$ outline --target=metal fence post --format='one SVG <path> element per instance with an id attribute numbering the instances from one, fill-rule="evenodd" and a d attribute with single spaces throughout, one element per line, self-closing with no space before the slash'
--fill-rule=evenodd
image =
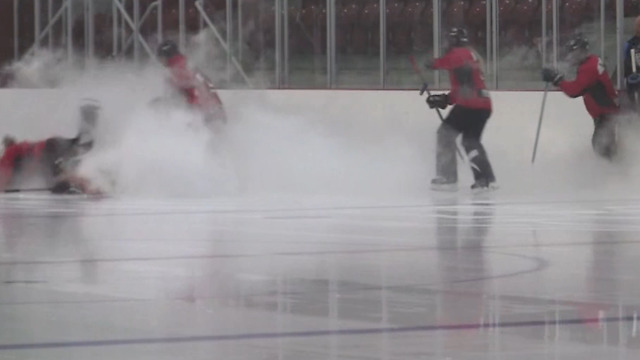
<path id="1" fill-rule="evenodd" d="M 335 87 L 335 18 L 335 0 L 327 0 L 327 7 L 326 11 L 327 21 L 327 42 L 326 46 L 327 62 L 327 87 L 331 88 Z"/>
<path id="2" fill-rule="evenodd" d="M 606 1 L 602 0 L 600 2 L 600 21 L 601 25 L 600 38 L 600 56 L 606 64 L 605 58 L 606 54 L 605 53 L 605 26 L 606 22 L 605 9 L 605 2 Z"/>
<path id="3" fill-rule="evenodd" d="M 66 36 L 67 50 L 68 62 L 73 62 L 74 55 L 73 52 L 74 51 L 73 46 L 73 26 L 74 22 L 73 11 L 73 5 L 71 0 L 67 0 L 66 25 Z"/>
<path id="4" fill-rule="evenodd" d="M 386 83 L 387 51 L 387 34 L 386 11 L 386 0 L 379 0 L 380 34 L 380 59 L 380 87 L 384 89 L 386 87 Z"/>
<path id="5" fill-rule="evenodd" d="M 439 58 L 441 55 L 441 43 L 440 39 L 441 35 L 441 7 L 440 0 L 433 0 L 433 37 L 434 45 L 433 43 L 434 55 L 433 53 L 434 58 Z M 434 72 L 434 84 L 437 89 L 440 85 L 440 75 L 437 70 L 433 70 Z"/>
<path id="6" fill-rule="evenodd" d="M 289 40 L 289 5 L 288 0 L 283 0 L 284 14 L 283 24 L 284 28 L 283 43 L 283 85 L 287 88 L 289 85 L 289 60 L 290 55 L 289 48 L 290 45 Z M 242 49 L 242 42 L 240 37 L 239 42 L 240 46 L 239 49 Z M 240 52 L 239 57 L 240 61 L 242 58 Z"/>
<path id="7" fill-rule="evenodd" d="M 13 42 L 14 48 L 14 59 L 15 61 L 19 60 L 20 56 L 19 49 L 19 5 L 18 0 L 14 0 L 13 3 L 13 14 L 14 36 Z"/>
<path id="8" fill-rule="evenodd" d="M 121 42 L 122 51 L 124 51 L 124 47 L 126 43 L 126 20 L 123 14 L 126 13 L 123 9 L 126 9 L 126 6 L 127 0 L 122 0 L 122 9 L 118 9 L 122 11 L 120 11 L 121 25 L 121 30 L 120 34 L 121 38 L 120 44 Z M 113 0 L 111 1 L 118 2 L 120 5 L 119 1 L 121 0 Z"/>
<path id="9" fill-rule="evenodd" d="M 233 0 L 226 0 L 226 33 L 227 43 L 229 47 L 229 51 L 227 53 L 226 61 L 226 65 L 227 81 L 230 82 L 232 77 L 232 67 L 231 60 L 233 45 L 232 47 L 233 41 Z"/>
<path id="10" fill-rule="evenodd" d="M 112 43 L 112 55 L 115 56 L 118 52 L 118 41 L 119 43 L 118 31 L 119 23 L 118 10 L 114 1 L 112 1 L 112 38 L 113 36 Z"/>
<path id="11" fill-rule="evenodd" d="M 163 16 L 162 18 L 163 10 L 163 0 L 158 0 L 157 3 L 158 3 L 157 8 L 157 34 L 158 44 L 160 44 L 163 40 Z"/>
<path id="12" fill-rule="evenodd" d="M 274 20 L 275 24 L 275 83 L 276 88 L 282 88 L 282 28 L 281 6 L 281 2 L 277 0 L 275 2 L 275 10 L 274 14 L 275 18 Z M 227 37 L 227 46 L 229 41 Z M 228 53 L 231 52 L 229 48 Z"/>
<path id="13" fill-rule="evenodd" d="M 184 49 L 186 45 L 186 37 L 185 14 L 185 0 L 178 0 L 178 4 L 179 26 L 179 45 L 180 49 Z"/>
<path id="14" fill-rule="evenodd" d="M 616 56 L 617 71 L 616 82 L 617 88 L 622 88 L 622 79 L 624 71 L 623 57 L 621 55 L 623 47 L 624 41 L 624 0 L 616 0 L 616 43 L 617 47 Z"/>
<path id="15" fill-rule="evenodd" d="M 542 66 L 545 67 L 547 63 L 547 21 L 546 6 L 548 0 L 542 0 L 542 23 L 541 46 L 542 62 Z"/>
<path id="16" fill-rule="evenodd" d="M 499 78 L 498 74 L 499 68 L 499 54 L 498 50 L 499 46 L 499 31 L 500 27 L 499 20 L 499 16 L 500 12 L 499 7 L 496 3 L 492 8 L 493 15 L 492 24 L 493 29 L 492 36 L 493 42 L 492 57 L 493 77 L 492 75 L 493 88 L 496 89 L 498 88 L 498 84 Z"/>
<path id="17" fill-rule="evenodd" d="M 36 49 L 40 49 L 40 44 L 39 35 L 41 32 L 41 0 L 34 0 L 34 40 L 35 40 L 34 44 L 36 48 Z"/>
<path id="18" fill-rule="evenodd" d="M 95 57 L 95 28 L 94 17 L 95 13 L 94 8 L 94 0 L 88 0 L 87 19 L 86 23 L 88 24 L 88 57 L 90 62 L 93 62 Z"/>
<path id="19" fill-rule="evenodd" d="M 559 35 L 558 30 L 559 25 L 558 2 L 557 0 L 552 0 L 553 4 L 552 14 L 553 28 L 553 67 L 556 68 L 558 67 L 558 40 Z"/>
<path id="20" fill-rule="evenodd" d="M 139 29 L 140 15 L 140 0 L 133 0 L 133 27 L 134 55 L 134 61 L 138 64 L 140 57 L 140 44 L 139 39 L 140 33 Z"/>
<path id="21" fill-rule="evenodd" d="M 47 9 L 47 17 L 49 25 L 52 21 L 53 17 L 53 0 L 48 0 Z M 48 47 L 49 51 L 52 51 L 54 46 L 53 41 L 53 32 L 49 30 L 48 35 Z"/>
<path id="22" fill-rule="evenodd" d="M 491 69 L 492 53 L 491 51 L 492 37 L 487 35 L 492 33 L 492 6 L 493 2 L 490 0 L 486 2 L 486 27 L 485 32 L 486 30 L 486 61 L 484 70 L 487 75 Z"/>

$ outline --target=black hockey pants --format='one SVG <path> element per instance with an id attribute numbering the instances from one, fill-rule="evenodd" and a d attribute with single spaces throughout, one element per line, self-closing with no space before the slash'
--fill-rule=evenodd
<path id="1" fill-rule="evenodd" d="M 594 119 L 594 132 L 592 138 L 592 146 L 595 153 L 604 158 L 610 160 L 617 154 L 617 121 L 610 115 L 604 115 L 599 118 Z"/>
<path id="2" fill-rule="evenodd" d="M 486 152 L 481 142 L 482 133 L 487 122 L 491 114 L 491 110 L 473 109 L 455 105 L 437 131 L 436 171 L 438 176 L 453 182 L 457 182 L 456 139 L 462 133 L 462 144 L 467 155 L 474 177 L 475 181 L 484 180 L 491 182 L 495 182 L 495 178 L 494 173 Z"/>

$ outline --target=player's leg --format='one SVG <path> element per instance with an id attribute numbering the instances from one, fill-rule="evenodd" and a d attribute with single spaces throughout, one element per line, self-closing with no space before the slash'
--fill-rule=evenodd
<path id="1" fill-rule="evenodd" d="M 630 84 L 628 82 L 627 87 L 627 94 L 629 101 L 631 110 L 638 112 L 640 109 L 640 86 L 638 83 Z"/>
<path id="2" fill-rule="evenodd" d="M 436 177 L 432 180 L 431 184 L 434 189 L 441 190 L 452 190 L 456 189 L 458 180 L 457 171 L 456 146 L 456 139 L 460 133 L 456 127 L 460 121 L 460 111 L 456 105 L 450 112 L 446 119 L 440 126 L 437 131 L 436 168 Z"/>
<path id="3" fill-rule="evenodd" d="M 45 147 L 42 156 L 42 163 L 46 172 L 48 177 L 55 178 L 65 171 L 65 170 L 69 165 L 69 160 L 74 157 L 74 141 L 73 139 L 58 137 L 54 137 L 46 140 Z"/>
<path id="4" fill-rule="evenodd" d="M 618 146 L 617 125 L 615 118 L 608 116 L 603 116 L 597 119 L 594 119 L 594 132 L 592 138 L 592 146 L 595 153 L 608 160 L 612 160 L 617 153 Z"/>
<path id="5" fill-rule="evenodd" d="M 464 128 L 462 130 L 462 143 L 468 158 L 475 182 L 472 186 L 472 189 L 479 189 L 491 187 L 496 181 L 495 176 L 489 159 L 485 149 L 481 142 L 481 137 L 485 126 L 491 114 L 491 110 L 471 109 L 466 109 L 466 120 Z"/>

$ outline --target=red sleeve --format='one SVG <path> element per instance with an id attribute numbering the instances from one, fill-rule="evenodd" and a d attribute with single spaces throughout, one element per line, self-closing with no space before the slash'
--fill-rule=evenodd
<path id="1" fill-rule="evenodd" d="M 447 70 L 452 69 L 454 68 L 456 64 L 454 62 L 455 58 L 455 54 L 451 51 L 450 51 L 442 57 L 435 60 L 434 64 L 432 65 L 433 69 L 442 69 Z"/>
<path id="2" fill-rule="evenodd" d="M 588 89 L 590 87 L 596 82 L 598 81 L 598 73 L 597 68 L 593 67 L 591 62 L 580 67 L 576 79 L 573 81 L 564 81 L 560 82 L 559 87 L 565 94 L 573 98 L 576 98 L 584 95 Z"/>

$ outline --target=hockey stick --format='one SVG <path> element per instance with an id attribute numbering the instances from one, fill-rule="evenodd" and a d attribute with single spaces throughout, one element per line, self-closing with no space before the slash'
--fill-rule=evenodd
<path id="1" fill-rule="evenodd" d="M 637 67 L 636 60 L 637 62 L 636 56 L 636 52 L 634 48 L 633 47 L 630 51 L 631 60 L 632 72 L 633 74 L 637 74 Z M 638 110 L 638 106 L 639 100 L 637 91 L 635 91 L 634 94 L 635 105 L 636 111 Z"/>
<path id="2" fill-rule="evenodd" d="M 547 96 L 549 87 L 549 83 L 547 82 L 545 86 L 544 91 L 541 109 L 538 123 L 536 135 L 531 162 L 534 163 L 535 161 L 537 150 L 538 143 L 541 129 L 541 127 L 546 101 Z"/>
<path id="3" fill-rule="evenodd" d="M 421 96 L 426 92 L 428 96 L 431 96 L 431 92 L 428 88 L 428 83 L 424 74 L 418 65 L 415 56 L 411 55 L 410 56 L 409 58 L 412 65 L 414 71 L 418 74 L 420 78 L 423 83 L 423 85 L 420 91 Z M 444 122 L 444 119 L 440 111 L 440 109 L 436 108 L 436 111 L 440 120 Z"/>
<path id="4" fill-rule="evenodd" d="M 420 91 L 420 97 L 426 92 L 428 96 L 431 96 L 431 93 L 429 89 L 429 85 L 424 74 L 418 65 L 415 56 L 411 55 L 409 57 L 411 63 L 414 70 L 419 76 L 423 83 L 422 87 Z M 464 158 L 460 149 L 456 142 L 456 151 L 460 158 L 464 161 Z M 441 121 L 443 122 L 445 121 L 440 111 L 440 109 L 436 108 L 436 111 Z"/>
<path id="5" fill-rule="evenodd" d="M 5 193 L 14 193 L 33 192 L 47 192 L 52 190 L 49 188 L 28 188 L 26 189 L 7 189 L 2 192 Z"/>

